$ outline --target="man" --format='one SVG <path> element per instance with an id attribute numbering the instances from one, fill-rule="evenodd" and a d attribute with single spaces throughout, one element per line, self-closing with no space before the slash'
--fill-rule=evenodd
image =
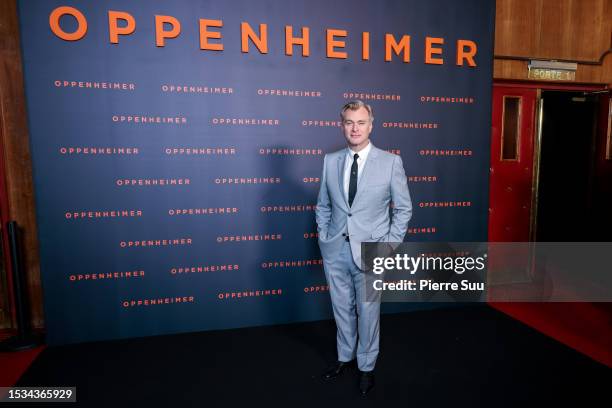
<path id="1" fill-rule="evenodd" d="M 412 213 L 412 206 L 401 157 L 374 147 L 369 139 L 373 126 L 373 112 L 370 106 L 358 100 L 347 103 L 341 112 L 343 134 L 349 147 L 325 156 L 316 212 L 319 240 L 326 278 L 329 285 L 335 321 L 337 326 L 337 341 L 338 361 L 331 365 L 323 375 L 325 381 L 337 377 L 357 360 L 360 376 L 359 387 L 362 394 L 366 395 L 374 385 L 374 369 L 379 349 L 379 333 L 380 301 L 366 301 L 366 278 L 361 265 L 361 242 L 402 242 Z M 394 208 L 390 216 L 390 203 Z"/>

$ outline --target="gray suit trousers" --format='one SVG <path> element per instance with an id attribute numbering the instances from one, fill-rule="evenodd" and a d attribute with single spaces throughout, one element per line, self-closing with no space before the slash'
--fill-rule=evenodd
<path id="1" fill-rule="evenodd" d="M 335 321 L 337 326 L 337 342 L 338 360 L 346 362 L 352 360 L 356 357 L 359 370 L 364 371 L 373 371 L 379 351 L 380 315 L 380 299 L 373 301 L 366 301 L 366 274 L 358 268 L 354 261 L 349 242 L 345 241 L 339 255 L 331 259 L 324 259 L 324 268 L 327 281 L 330 287 L 330 293 Z"/>

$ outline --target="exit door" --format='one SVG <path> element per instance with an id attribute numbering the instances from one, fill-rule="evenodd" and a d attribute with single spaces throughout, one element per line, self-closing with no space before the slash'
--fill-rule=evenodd
<path id="1" fill-rule="evenodd" d="M 534 135 L 537 93 L 535 89 L 511 87 L 495 85 L 493 91 L 493 108 L 491 144 L 489 213 L 489 242 L 523 242 L 530 241 L 531 231 L 531 215 L 534 180 L 533 168 L 534 148 Z"/>

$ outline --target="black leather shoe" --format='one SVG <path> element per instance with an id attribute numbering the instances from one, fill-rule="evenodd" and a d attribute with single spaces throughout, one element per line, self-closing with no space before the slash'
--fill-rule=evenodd
<path id="1" fill-rule="evenodd" d="M 373 388 L 375 384 L 373 371 L 365 372 L 360 371 L 360 380 L 359 385 L 360 391 L 363 396 L 366 396 L 369 391 Z"/>
<path id="2" fill-rule="evenodd" d="M 354 365 L 354 360 L 348 362 L 344 362 L 338 361 L 329 366 L 322 376 L 322 380 L 330 380 L 335 378 L 342 374 L 344 371 Z"/>

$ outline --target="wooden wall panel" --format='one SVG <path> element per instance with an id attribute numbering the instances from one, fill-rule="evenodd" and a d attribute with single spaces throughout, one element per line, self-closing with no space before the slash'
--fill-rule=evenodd
<path id="1" fill-rule="evenodd" d="M 610 36 L 612 27 L 610 25 L 611 19 L 606 20 L 606 6 L 612 4 L 610 0 L 605 1 L 595 0 L 572 0 L 571 5 L 571 12 L 567 23 L 567 31 L 569 34 L 564 52 L 569 58 L 568 59 L 574 58 L 578 60 L 593 61 L 598 61 L 604 51 L 610 47 Z"/>
<path id="2" fill-rule="evenodd" d="M 18 26 L 16 0 L 1 0 L 0 5 L 0 118 L 2 140 L 1 141 L 4 154 L 4 168 L 0 170 L 0 176 L 4 177 L 9 210 L 8 218 L 16 221 L 22 229 L 24 264 L 33 325 L 39 328 L 44 324 L 36 220 L 35 215 L 31 160 L 30 156 L 23 77 Z M 5 328 L 10 322 L 0 322 Z"/>
<path id="3" fill-rule="evenodd" d="M 612 0 L 496 0 L 496 25 L 494 77 L 500 79 L 527 79 L 527 63 L 520 58 L 574 61 L 580 63 L 576 75 L 576 82 L 612 84 L 612 72 L 610 68 L 609 55 L 601 62 L 601 57 L 612 45 Z M 505 57 L 513 57 L 517 60 L 506 60 Z"/>
<path id="4" fill-rule="evenodd" d="M 582 60 L 596 62 L 610 46 L 610 38 L 612 27 L 611 11 L 612 5 L 611 0 L 496 0 L 496 27 L 495 54 L 522 57 L 577 60 Z"/>
<path id="5" fill-rule="evenodd" d="M 541 4 L 543 0 L 520 1 L 504 0 L 497 0 L 496 5 L 496 24 L 495 47 L 495 54 L 500 55 L 525 56 L 534 55 L 538 49 L 539 28 L 541 17 Z"/>
<path id="6" fill-rule="evenodd" d="M 571 12 L 571 0 L 552 2 L 544 0 L 542 3 L 542 19 L 539 28 L 537 45 L 535 57 L 549 59 L 573 59 L 568 50 L 568 45 L 571 40 L 571 31 L 573 27 L 570 23 L 572 17 Z"/>

